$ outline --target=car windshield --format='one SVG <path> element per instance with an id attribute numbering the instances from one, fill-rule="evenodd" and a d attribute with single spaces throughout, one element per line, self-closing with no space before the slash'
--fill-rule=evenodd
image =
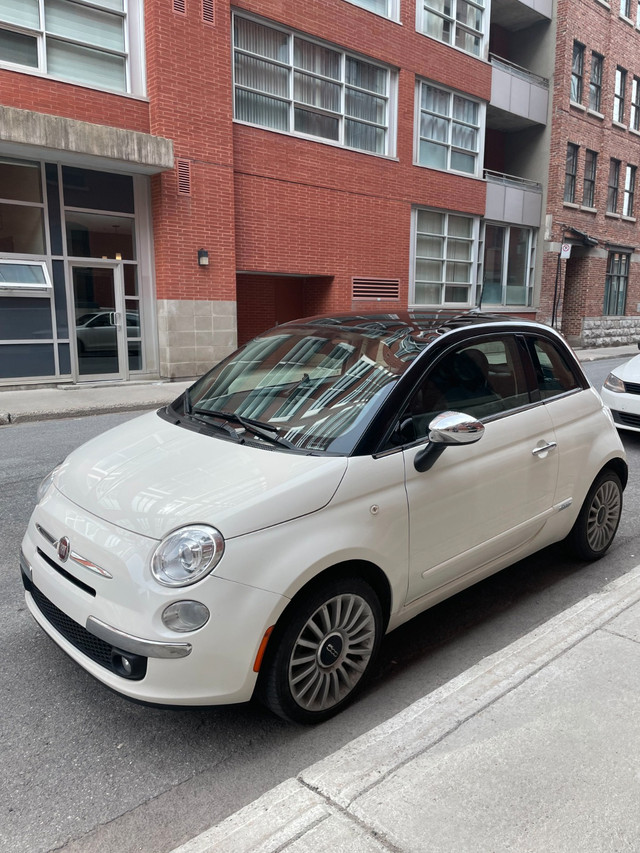
<path id="1" fill-rule="evenodd" d="M 416 339 L 416 328 L 396 319 L 392 321 L 345 325 L 332 322 L 282 326 L 254 339 L 204 376 L 190 389 L 188 404 L 193 415 L 229 414 L 229 422 L 242 418 L 269 428 L 296 449 L 318 452 L 349 453 L 399 377 L 428 341 Z"/>

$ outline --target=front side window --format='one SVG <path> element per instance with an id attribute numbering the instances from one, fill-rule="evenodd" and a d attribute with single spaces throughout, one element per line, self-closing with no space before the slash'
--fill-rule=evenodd
<path id="1" fill-rule="evenodd" d="M 583 189 L 583 206 L 590 208 L 595 208 L 595 189 L 598 152 L 587 150 L 585 156 L 585 165 Z"/>
<path id="2" fill-rule="evenodd" d="M 627 71 L 619 66 L 616 68 L 615 79 L 614 106 L 613 111 L 613 120 L 624 124 L 625 102 L 626 76 Z"/>
<path id="3" fill-rule="evenodd" d="M 442 42 L 459 48 L 476 56 L 481 56 L 484 34 L 484 0 L 424 0 L 419 8 L 421 15 L 419 26 L 421 32 Z"/>
<path id="4" fill-rule="evenodd" d="M 582 104 L 583 88 L 584 56 L 585 46 L 574 40 L 573 47 L 572 67 L 571 80 L 571 102 Z"/>
<path id="5" fill-rule="evenodd" d="M 576 186 L 577 162 L 579 146 L 572 143 L 567 143 L 565 174 L 564 201 L 570 203 L 574 203 L 576 195 Z"/>
<path id="6" fill-rule="evenodd" d="M 22 0 L 18 3 L 7 0 L 0 0 L 0 63 L 38 71 L 60 79 L 73 81 L 90 87 L 142 94 L 141 51 L 141 39 L 138 26 L 139 12 L 139 0 L 92 0 Z"/>
<path id="7" fill-rule="evenodd" d="M 625 311 L 629 269 L 630 253 L 610 252 L 608 256 L 603 315 L 624 315 Z"/>
<path id="8" fill-rule="evenodd" d="M 602 78 L 603 72 L 603 66 L 604 58 L 599 54 L 592 52 L 591 70 L 589 92 L 589 108 L 594 111 L 600 113 L 601 109 Z"/>
<path id="9" fill-rule="evenodd" d="M 634 217 L 634 203 L 636 172 L 636 166 L 627 165 L 625 173 L 625 183 L 623 201 L 623 216 Z"/>
<path id="10" fill-rule="evenodd" d="M 471 305 L 474 285 L 474 247 L 476 239 L 478 223 L 474 217 L 433 210 L 419 209 L 415 213 L 414 274 L 414 303 L 421 305 Z"/>
<path id="11" fill-rule="evenodd" d="M 428 437 L 430 420 L 444 411 L 458 411 L 482 419 L 507 414 L 530 403 L 530 396 L 515 339 L 509 336 L 505 336 L 468 342 L 443 356 L 427 374 L 400 419 L 405 440 L 413 441 Z"/>
<path id="12" fill-rule="evenodd" d="M 235 119 L 254 125 L 331 142 L 345 147 L 384 155 L 391 153 L 389 137 L 391 74 L 388 68 L 346 53 L 340 50 L 246 18 L 234 16 L 234 65 Z"/>
<path id="13" fill-rule="evenodd" d="M 418 164 L 432 168 L 463 172 L 476 175 L 479 165 L 480 123 L 480 105 L 477 101 L 422 81 L 419 85 Z"/>
<path id="14" fill-rule="evenodd" d="M 485 229 L 482 301 L 482 305 L 531 305 L 532 259 L 533 235 L 531 229 L 517 226 L 507 226 L 487 223 Z"/>
<path id="15" fill-rule="evenodd" d="M 621 163 L 618 159 L 611 158 L 608 182 L 607 211 L 611 213 L 616 213 L 618 206 L 619 180 Z"/>

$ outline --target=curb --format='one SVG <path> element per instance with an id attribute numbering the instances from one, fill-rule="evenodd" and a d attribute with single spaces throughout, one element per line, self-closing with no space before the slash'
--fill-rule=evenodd
<path id="1" fill-rule="evenodd" d="M 389 849 L 379 844 L 358 813 L 358 798 L 382 782 L 400 768 L 427 751 L 481 711 L 518 687 L 540 670 L 640 600 L 640 564 L 596 594 L 591 595 L 500 651 L 488 657 L 454 679 L 326 758 L 305 769 L 296 777 L 287 780 L 215 826 L 177 848 L 171 853 L 279 853 L 311 831 L 316 836 L 313 847 L 317 851 L 342 849 L 365 850 L 356 841 L 366 836 L 368 851 Z"/>

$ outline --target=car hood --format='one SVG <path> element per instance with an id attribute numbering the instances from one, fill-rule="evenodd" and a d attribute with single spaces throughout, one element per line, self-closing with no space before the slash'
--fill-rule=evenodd
<path id="1" fill-rule="evenodd" d="M 621 379 L 626 382 L 631 382 L 640 384 L 640 355 L 637 355 L 621 365 L 614 368 L 612 372 Z"/>
<path id="2" fill-rule="evenodd" d="M 87 511 L 118 526 L 155 539 L 162 539 L 168 532 L 188 523 L 207 523 L 216 526 L 226 539 L 245 534 L 319 510 L 331 500 L 347 468 L 347 458 L 311 456 L 239 444 L 213 436 L 200 434 L 164 421 L 155 413 L 150 413 L 113 429 L 82 446 L 67 457 L 54 481 L 57 488 L 69 499 Z"/>

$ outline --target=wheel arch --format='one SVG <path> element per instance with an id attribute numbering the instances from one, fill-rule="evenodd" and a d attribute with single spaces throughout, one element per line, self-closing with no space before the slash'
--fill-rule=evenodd
<path id="1" fill-rule="evenodd" d="M 353 559 L 339 562 L 325 569 L 306 582 L 294 595 L 278 618 L 268 639 L 264 655 L 260 665 L 259 676 L 268 668 L 267 664 L 277 644 L 279 636 L 286 626 L 288 614 L 294 609 L 300 599 L 326 584 L 339 579 L 351 577 L 357 577 L 367 582 L 372 588 L 379 600 L 383 618 L 383 631 L 387 627 L 391 613 L 392 596 L 390 583 L 384 572 L 374 563 L 364 560 Z"/>
<path id="2" fill-rule="evenodd" d="M 624 491 L 628 481 L 628 466 L 626 462 L 619 457 L 614 457 L 607 462 L 602 468 L 599 473 L 598 476 L 607 470 L 610 470 L 617 474 L 621 482 Z"/>

